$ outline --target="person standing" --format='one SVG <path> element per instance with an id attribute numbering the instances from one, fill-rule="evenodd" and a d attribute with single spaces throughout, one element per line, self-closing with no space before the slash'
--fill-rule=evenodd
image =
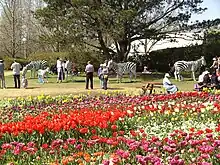
<path id="1" fill-rule="evenodd" d="M 86 75 L 86 89 L 88 89 L 89 83 L 90 80 L 90 86 L 92 90 L 93 88 L 93 76 L 94 68 L 90 61 L 89 60 L 85 69 Z"/>
<path id="2" fill-rule="evenodd" d="M 69 70 L 70 66 L 69 68 L 70 62 L 71 61 L 67 60 L 67 57 L 65 60 L 65 64 L 64 69 L 66 81 L 68 80 Z"/>
<path id="3" fill-rule="evenodd" d="M 12 71 L 13 69 L 13 74 L 14 80 L 15 88 L 20 88 L 20 71 L 22 67 L 20 63 L 18 63 L 15 59 L 14 62 L 11 66 Z"/>
<path id="4" fill-rule="evenodd" d="M 216 58 L 213 58 L 213 63 L 211 67 L 210 66 L 211 70 L 213 67 L 214 72 L 218 67 L 218 57 L 214 57 Z"/>
<path id="5" fill-rule="evenodd" d="M 107 90 L 108 76 L 108 70 L 107 65 L 106 67 L 104 64 L 103 69 L 101 74 L 103 75 L 103 89 L 106 90 Z"/>
<path id="6" fill-rule="evenodd" d="M 57 83 L 60 82 L 62 82 L 63 78 L 63 67 L 62 60 L 59 58 L 57 58 L 57 72 L 58 76 L 57 79 Z"/>
<path id="7" fill-rule="evenodd" d="M 62 62 L 62 66 L 63 80 L 67 79 L 66 78 L 66 74 L 65 69 L 66 60 L 65 60 L 63 61 Z"/>
<path id="8" fill-rule="evenodd" d="M 1 87 L 2 89 L 6 88 L 5 82 L 4 71 L 4 61 L 2 60 L 0 60 L 0 75 L 1 85 L 2 83 Z"/>
<path id="9" fill-rule="evenodd" d="M 100 66 L 98 70 L 98 75 L 100 82 L 100 87 L 103 88 L 103 76 L 102 72 L 103 68 L 103 64 L 100 64 Z"/>

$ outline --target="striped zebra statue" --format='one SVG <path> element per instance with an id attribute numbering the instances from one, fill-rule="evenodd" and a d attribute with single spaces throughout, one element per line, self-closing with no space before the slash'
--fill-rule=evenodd
<path id="1" fill-rule="evenodd" d="M 188 72 L 192 72 L 192 77 L 194 81 L 196 81 L 195 74 L 195 73 L 198 69 L 199 71 L 201 67 L 206 65 L 206 61 L 203 55 L 201 58 L 195 61 L 178 61 L 174 63 L 174 73 L 175 79 L 181 81 L 183 78 L 181 74 L 181 72 L 185 71 Z"/>
<path id="2" fill-rule="evenodd" d="M 133 75 L 134 76 L 136 81 L 136 64 L 132 62 L 118 63 L 117 63 L 112 60 L 111 60 L 109 61 L 107 66 L 110 71 L 112 69 L 116 72 L 117 76 L 118 83 L 119 81 L 121 82 L 123 75 L 123 74 L 128 73 L 129 73 L 130 79 L 131 82 L 132 80 Z"/>
<path id="3" fill-rule="evenodd" d="M 48 65 L 47 66 L 47 61 L 43 60 L 38 60 L 40 61 L 32 61 L 25 66 L 22 71 L 22 76 L 23 76 L 25 77 L 28 70 L 32 71 L 31 72 L 30 78 L 31 76 L 31 78 L 35 78 L 36 71 L 38 71 L 40 69 L 46 69 Z"/>
<path id="4" fill-rule="evenodd" d="M 68 60 L 67 60 L 65 64 L 64 71 L 65 69 L 65 74 L 66 78 L 64 79 L 68 80 L 69 75 L 71 79 L 73 82 L 73 78 L 74 76 L 78 76 L 78 74 L 79 74 L 76 68 L 76 64 L 75 63 Z"/>

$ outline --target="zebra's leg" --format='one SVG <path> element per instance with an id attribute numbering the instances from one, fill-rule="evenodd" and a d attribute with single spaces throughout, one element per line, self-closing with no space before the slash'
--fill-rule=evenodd
<path id="1" fill-rule="evenodd" d="M 122 81 L 122 74 L 120 77 L 120 84 Z"/>
<path id="2" fill-rule="evenodd" d="M 174 71 L 175 80 L 177 80 L 178 79 L 177 74 L 177 73 L 178 72 Z"/>
<path id="3" fill-rule="evenodd" d="M 65 78 L 67 82 L 68 80 L 68 71 L 65 71 Z"/>
<path id="4" fill-rule="evenodd" d="M 129 75 L 130 79 L 130 82 L 132 82 L 132 73 L 130 71 Z"/>
<path id="5" fill-rule="evenodd" d="M 30 69 L 30 77 L 28 78 L 31 78 L 32 72 Z"/>
<path id="6" fill-rule="evenodd" d="M 135 82 L 136 80 L 136 75 L 137 77 L 136 72 L 132 73 L 134 74 Z"/>
<path id="7" fill-rule="evenodd" d="M 182 76 L 179 72 L 178 77 L 180 82 L 182 80 Z"/>
<path id="8" fill-rule="evenodd" d="M 35 70 L 33 70 L 34 77 L 35 79 Z"/>
<path id="9" fill-rule="evenodd" d="M 49 73 L 47 72 L 45 76 L 46 83 L 48 83 L 48 81 Z"/>
<path id="10" fill-rule="evenodd" d="M 180 81 L 183 81 L 184 79 L 182 75 L 180 75 Z"/>
<path id="11" fill-rule="evenodd" d="M 71 76 L 71 80 L 73 83 L 74 79 L 74 75 L 75 76 L 73 71 L 70 72 Z"/>
<path id="12" fill-rule="evenodd" d="M 193 72 L 192 70 L 192 76 L 194 81 L 196 81 L 195 74 L 194 70 Z"/>
<path id="13" fill-rule="evenodd" d="M 180 82 L 182 78 L 182 75 L 179 73 L 177 73 L 177 77 Z"/>
<path id="14" fill-rule="evenodd" d="M 30 78 L 33 78 L 33 70 L 31 70 L 30 74 Z"/>

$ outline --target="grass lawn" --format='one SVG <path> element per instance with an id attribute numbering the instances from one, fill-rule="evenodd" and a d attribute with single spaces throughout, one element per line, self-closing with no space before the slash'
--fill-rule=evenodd
<path id="1" fill-rule="evenodd" d="M 49 82 L 44 84 L 39 84 L 37 78 L 33 79 L 28 78 L 28 89 L 15 89 L 14 87 L 13 76 L 11 75 L 12 71 L 7 71 L 5 72 L 6 80 L 6 85 L 7 89 L 0 89 L 0 99 L 4 98 L 13 97 L 23 96 L 27 96 L 31 95 L 34 96 L 42 94 L 53 95 L 66 94 L 70 94 L 87 93 L 88 91 L 89 90 L 85 90 L 85 78 L 84 76 L 76 77 L 75 76 L 74 81 L 70 81 L 61 83 L 56 83 L 56 75 L 50 75 Z M 117 83 L 116 78 L 114 77 L 110 77 L 109 80 L 108 86 L 110 91 L 114 90 L 138 92 L 139 94 L 141 91 L 141 89 L 136 87 L 140 87 L 142 86 L 144 82 L 151 81 L 162 82 L 163 76 L 164 75 L 158 74 L 154 74 L 150 75 L 138 76 L 136 82 L 130 83 L 127 75 L 124 76 L 123 81 L 122 83 Z M 174 79 L 170 79 L 172 83 L 176 84 L 181 91 L 192 91 L 194 82 L 193 81 L 189 81 L 189 78 L 181 82 L 175 81 Z M 100 89 L 99 82 L 99 80 L 96 76 L 94 79 L 94 89 L 89 91 L 94 94 L 98 92 L 103 91 L 104 90 Z M 29 77 L 29 75 L 26 76 Z"/>

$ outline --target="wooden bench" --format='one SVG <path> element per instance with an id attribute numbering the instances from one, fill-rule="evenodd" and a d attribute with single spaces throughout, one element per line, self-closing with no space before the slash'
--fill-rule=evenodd
<path id="1" fill-rule="evenodd" d="M 156 88 L 163 88 L 163 83 L 159 82 L 146 82 L 145 85 L 142 86 L 143 94 L 147 94 L 146 93 L 149 89 L 149 94 L 153 94 L 152 93 L 155 87 Z"/>

